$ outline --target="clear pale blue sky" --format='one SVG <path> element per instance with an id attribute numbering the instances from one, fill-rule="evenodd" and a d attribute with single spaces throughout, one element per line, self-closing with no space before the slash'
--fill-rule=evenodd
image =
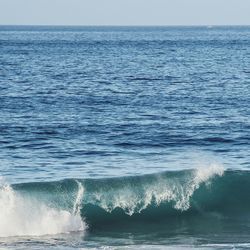
<path id="1" fill-rule="evenodd" d="M 240 25 L 250 25 L 250 0 L 0 0 L 0 24 L 36 24 L 45 25 L 227 25 L 231 24 Z"/>

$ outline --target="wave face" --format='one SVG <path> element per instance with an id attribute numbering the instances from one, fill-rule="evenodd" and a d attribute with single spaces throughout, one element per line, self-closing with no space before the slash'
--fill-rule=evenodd
<path id="1" fill-rule="evenodd" d="M 208 166 L 210 167 L 191 170 L 175 171 L 149 175 L 118 178 L 76 180 L 72 179 L 55 182 L 39 183 L 27 183 L 10 185 L 2 185 L 0 193 L 0 204 L 1 208 L 0 221 L 0 236 L 53 234 L 74 231 L 82 231 L 88 228 L 91 231 L 108 228 L 117 228 L 122 226 L 131 227 L 156 224 L 162 227 L 169 227 L 184 220 L 190 225 L 196 221 L 201 222 L 205 217 L 208 221 L 211 219 L 220 221 L 230 219 L 249 219 L 250 203 L 248 197 L 250 189 L 250 172 L 242 171 L 224 171 L 222 167 L 215 165 Z"/>

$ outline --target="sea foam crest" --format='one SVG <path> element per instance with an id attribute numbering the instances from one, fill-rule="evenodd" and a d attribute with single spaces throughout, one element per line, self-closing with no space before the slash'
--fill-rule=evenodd
<path id="1" fill-rule="evenodd" d="M 215 176 L 222 176 L 224 172 L 224 168 L 217 164 L 211 164 L 204 167 L 200 167 L 187 173 L 183 176 L 170 177 L 159 175 L 152 181 L 139 182 L 131 184 L 125 183 L 120 185 L 119 188 L 115 187 L 108 190 L 100 190 L 94 193 L 90 202 L 90 203 L 95 204 L 110 212 L 117 208 L 122 208 L 127 215 L 132 215 L 135 213 L 139 213 L 150 205 L 154 204 L 159 205 L 164 202 L 173 202 L 175 209 L 183 211 L 190 209 L 190 199 L 194 193 L 202 183 L 207 183 Z"/>
<path id="2" fill-rule="evenodd" d="M 206 183 L 210 180 L 215 176 L 222 176 L 224 172 L 224 170 L 223 166 L 216 164 L 211 164 L 211 165 L 204 167 L 200 167 L 195 170 L 193 174 L 193 177 L 188 180 L 183 186 L 183 188 L 177 187 L 178 192 L 176 193 L 179 194 L 175 200 L 176 202 L 175 207 L 176 209 L 184 211 L 189 209 L 190 207 L 190 199 L 192 196 L 195 190 L 197 190 L 202 183 Z"/>
<path id="3" fill-rule="evenodd" d="M 5 183 L 0 183 L 0 237 L 19 236 L 38 236 L 52 234 L 66 233 L 74 231 L 82 231 L 85 229 L 85 225 L 79 213 L 79 201 L 82 197 L 83 193 L 83 187 L 79 188 L 73 214 L 67 211 L 54 208 L 42 203 L 37 200 L 25 198 L 13 190 L 11 186 Z"/>

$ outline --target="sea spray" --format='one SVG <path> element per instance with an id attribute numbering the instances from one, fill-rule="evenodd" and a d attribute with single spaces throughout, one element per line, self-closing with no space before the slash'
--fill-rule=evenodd
<path id="1" fill-rule="evenodd" d="M 193 177 L 188 180 L 183 187 L 179 188 L 177 195 L 180 198 L 175 198 L 176 203 L 174 207 L 179 210 L 185 211 L 185 210 L 189 209 L 190 205 L 190 199 L 192 196 L 195 190 L 199 188 L 200 184 L 204 183 L 208 184 L 208 181 L 215 176 L 222 176 L 224 172 L 224 167 L 220 165 L 216 164 L 212 164 L 210 165 L 205 167 L 203 166 L 196 169 L 193 174 Z"/>
<path id="2" fill-rule="evenodd" d="M 88 195 L 88 199 L 87 203 L 95 204 L 106 211 L 111 212 L 117 208 L 121 208 L 126 213 L 131 216 L 135 213 L 139 213 L 145 209 L 150 205 L 154 204 L 158 207 L 161 203 L 168 202 L 172 202 L 175 209 L 183 211 L 190 209 L 190 199 L 195 191 L 199 188 L 200 184 L 208 182 L 212 178 L 216 176 L 222 176 L 224 172 L 224 168 L 222 166 L 215 164 L 211 164 L 211 165 L 184 172 L 180 175 L 175 176 L 171 173 L 165 174 L 148 175 L 141 179 L 137 178 L 126 181 L 122 180 L 116 183 L 108 182 L 104 183 L 92 193 Z"/>
<path id="3" fill-rule="evenodd" d="M 73 214 L 68 211 L 51 207 L 39 201 L 39 197 L 30 199 L 26 197 L 22 197 L 18 192 L 14 191 L 12 187 L 6 183 L 2 183 L 0 187 L 0 237 L 17 236 L 36 236 L 52 234 L 66 233 L 74 231 L 83 231 L 85 228 L 85 224 L 80 216 L 79 212 L 76 208 Z M 76 204 L 80 202 L 77 199 Z M 81 196 L 83 192 L 80 190 Z"/>
<path id="4" fill-rule="evenodd" d="M 80 183 L 80 182 L 76 180 L 76 182 L 78 186 L 78 190 L 76 195 L 75 202 L 73 208 L 73 215 L 79 215 L 80 213 L 81 206 L 83 198 L 84 190 L 82 183 Z"/>

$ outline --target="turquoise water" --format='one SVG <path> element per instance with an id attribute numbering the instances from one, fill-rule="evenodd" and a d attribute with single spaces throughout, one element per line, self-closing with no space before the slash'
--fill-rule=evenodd
<path id="1" fill-rule="evenodd" d="M 1 162 L 0 177 L 0 249 L 86 249 L 196 249 L 244 249 L 250 247 L 249 180 L 250 152 L 249 148 L 250 114 L 250 27 L 88 27 L 0 26 L 0 158 Z"/>

